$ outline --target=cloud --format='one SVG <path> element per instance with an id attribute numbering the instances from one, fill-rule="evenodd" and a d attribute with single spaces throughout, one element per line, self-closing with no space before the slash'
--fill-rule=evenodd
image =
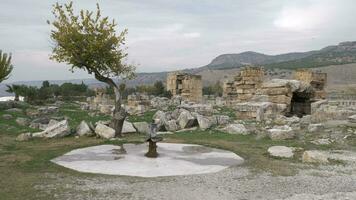
<path id="1" fill-rule="evenodd" d="M 301 32 L 327 28 L 329 25 L 335 25 L 330 22 L 336 19 L 342 19 L 338 15 L 342 12 L 346 10 L 349 1 L 347 0 L 344 2 L 340 1 L 322 0 L 309 0 L 305 1 L 301 1 L 290 3 L 284 6 L 273 23 L 276 27 L 287 30 L 292 31 L 296 31 Z"/>
<path id="2" fill-rule="evenodd" d="M 192 32 L 190 33 L 184 33 L 183 36 L 187 38 L 198 38 L 202 35 L 198 32 Z"/>

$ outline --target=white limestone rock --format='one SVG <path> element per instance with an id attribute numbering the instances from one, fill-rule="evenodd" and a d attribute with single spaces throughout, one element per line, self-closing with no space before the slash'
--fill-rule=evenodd
<path id="1" fill-rule="evenodd" d="M 269 155 L 273 157 L 284 158 L 292 158 L 294 156 L 293 149 L 289 147 L 283 146 L 271 146 L 273 147 L 269 147 L 267 151 L 268 151 Z"/>
<path id="2" fill-rule="evenodd" d="M 93 136 L 94 134 L 93 132 L 87 123 L 84 120 L 82 121 L 81 122 L 76 129 L 76 131 L 77 135 L 82 136 Z"/>
<path id="3" fill-rule="evenodd" d="M 99 123 L 99 125 L 98 123 L 95 129 L 95 133 L 99 136 L 106 139 L 110 139 L 115 137 L 115 130 L 103 124 Z"/>
<path id="4" fill-rule="evenodd" d="M 311 150 L 309 151 L 305 151 L 302 156 L 302 162 L 305 163 L 311 163 L 324 164 L 329 163 L 327 155 L 326 156 L 323 152 L 315 150 Z"/>
<path id="5" fill-rule="evenodd" d="M 227 126 L 223 129 L 221 129 L 225 132 L 232 134 L 239 134 L 246 135 L 250 134 L 248 130 L 247 130 L 243 124 L 230 124 Z"/>

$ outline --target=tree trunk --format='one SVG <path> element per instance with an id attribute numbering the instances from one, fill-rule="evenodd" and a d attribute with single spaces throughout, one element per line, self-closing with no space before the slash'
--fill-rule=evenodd
<path id="1" fill-rule="evenodd" d="M 19 101 L 19 95 L 15 93 L 15 96 L 14 101 Z"/>
<path id="2" fill-rule="evenodd" d="M 121 95 L 119 89 L 116 87 L 114 87 L 115 99 L 115 108 L 113 113 L 113 117 L 111 122 L 111 126 L 115 131 L 115 135 L 116 137 L 120 137 L 122 136 L 121 134 L 123 126 L 124 121 L 127 115 L 127 114 L 124 108 L 121 107 Z"/>

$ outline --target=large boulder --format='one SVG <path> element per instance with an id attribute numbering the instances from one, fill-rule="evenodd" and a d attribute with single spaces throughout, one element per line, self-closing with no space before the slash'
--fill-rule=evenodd
<path id="1" fill-rule="evenodd" d="M 20 117 L 16 119 L 16 123 L 21 126 L 28 126 L 30 122 L 31 121 L 27 118 L 24 118 Z"/>
<path id="2" fill-rule="evenodd" d="M 292 158 L 294 154 L 293 151 L 293 149 L 289 147 L 283 146 L 271 146 L 273 147 L 269 147 L 267 151 L 268 151 L 269 155 L 273 157 L 284 158 Z"/>
<path id="3" fill-rule="evenodd" d="M 223 131 L 231 134 L 239 134 L 246 135 L 250 134 L 248 130 L 247 130 L 243 124 L 230 124 L 224 128 Z"/>
<path id="4" fill-rule="evenodd" d="M 197 119 L 198 123 L 200 129 L 205 130 L 211 128 L 212 126 L 217 124 L 216 119 L 215 117 L 210 117 L 199 115 L 197 115 Z"/>
<path id="5" fill-rule="evenodd" d="M 99 123 L 99 125 L 98 123 L 95 129 L 95 133 L 99 136 L 106 139 L 110 139 L 115 137 L 115 130 L 103 124 Z"/>
<path id="6" fill-rule="evenodd" d="M 35 133 L 31 136 L 36 137 L 55 138 L 65 137 L 71 133 L 69 125 L 67 120 L 64 120 L 57 123 L 47 127 L 44 131 L 36 133 Z"/>
<path id="7" fill-rule="evenodd" d="M 124 121 L 122 129 L 122 133 L 124 134 L 131 133 L 136 133 L 136 129 L 134 128 L 133 124 L 127 121 Z"/>
<path id="8" fill-rule="evenodd" d="M 180 114 L 177 120 L 179 125 L 181 129 L 189 128 L 195 126 L 196 122 L 196 120 L 194 116 L 188 111 L 187 110 L 183 110 Z"/>
<path id="9" fill-rule="evenodd" d="M 149 129 L 149 124 L 146 122 L 135 122 L 134 121 L 133 126 L 136 130 L 139 133 L 148 134 L 150 130 Z"/>
<path id="10" fill-rule="evenodd" d="M 291 139 L 295 137 L 295 134 L 293 130 L 290 126 L 286 125 L 282 126 L 276 126 L 271 129 L 268 129 L 268 135 L 270 139 L 275 140 L 280 140 Z"/>
<path id="11" fill-rule="evenodd" d="M 328 158 L 323 152 L 315 150 L 311 150 L 309 151 L 305 151 L 302 156 L 302 162 L 307 163 L 311 163 L 324 164 L 329 162 L 328 159 Z"/>
<path id="12" fill-rule="evenodd" d="M 176 121 L 177 120 L 170 120 L 166 122 L 165 125 L 165 129 L 168 131 L 174 132 L 178 130 L 179 130 L 179 126 Z"/>
<path id="13" fill-rule="evenodd" d="M 77 126 L 76 131 L 77 135 L 82 136 L 93 136 L 94 134 L 93 132 L 87 123 L 84 120 Z"/>

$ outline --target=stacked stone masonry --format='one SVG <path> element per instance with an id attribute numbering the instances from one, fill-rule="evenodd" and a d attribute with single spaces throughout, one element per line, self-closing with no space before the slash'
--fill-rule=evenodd
<path id="1" fill-rule="evenodd" d="M 171 92 L 174 98 L 176 96 L 181 96 L 184 100 L 198 103 L 202 102 L 202 77 L 199 75 L 195 75 L 184 73 L 176 72 L 172 72 L 174 73 L 169 73 L 167 77 L 167 90 Z"/>

